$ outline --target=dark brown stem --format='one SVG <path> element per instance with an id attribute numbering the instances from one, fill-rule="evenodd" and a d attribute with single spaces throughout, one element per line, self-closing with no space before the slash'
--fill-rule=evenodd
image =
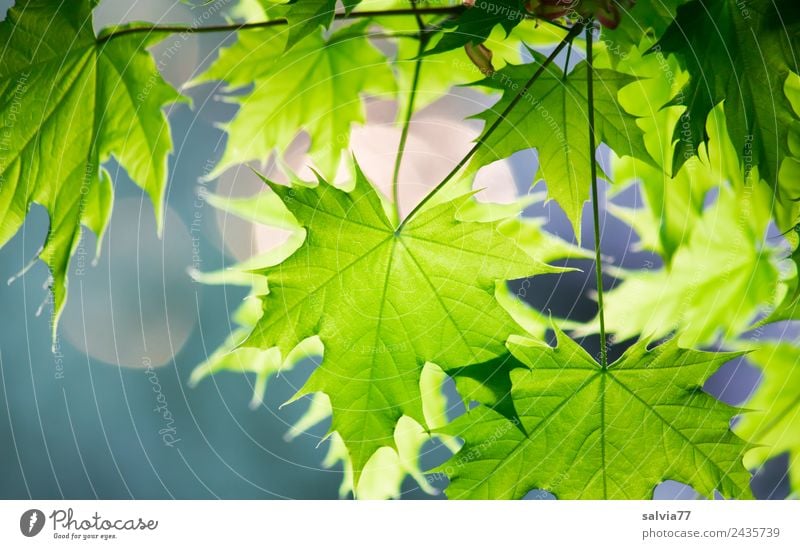
<path id="1" fill-rule="evenodd" d="M 129 28 L 118 29 L 98 38 L 97 43 L 103 43 L 127 35 L 143 33 L 187 33 L 194 34 L 224 32 L 233 32 L 244 30 L 255 29 L 286 25 L 287 19 L 275 19 L 273 20 L 250 23 L 215 25 L 196 27 L 185 25 L 146 25 Z M 417 16 L 435 14 L 456 15 L 466 9 L 462 6 L 449 6 L 445 7 L 428 7 L 401 9 L 352 12 L 348 14 L 338 13 L 334 15 L 334 19 L 341 20 L 376 17 L 399 16 Z"/>

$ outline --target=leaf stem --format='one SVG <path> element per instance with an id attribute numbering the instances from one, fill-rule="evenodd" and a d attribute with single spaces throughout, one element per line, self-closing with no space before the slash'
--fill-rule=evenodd
<path id="1" fill-rule="evenodd" d="M 96 42 L 100 44 L 127 35 L 145 33 L 187 33 L 194 34 L 237 31 L 287 25 L 287 19 L 281 18 L 267 21 L 204 26 L 200 27 L 185 25 L 144 25 L 135 27 L 119 28 L 99 37 Z M 437 14 L 456 15 L 465 10 L 464 6 L 427 7 L 406 9 L 377 10 L 346 13 L 336 13 L 333 19 L 340 20 L 377 17 L 414 15 L 418 17 L 430 14 Z"/>
<path id="2" fill-rule="evenodd" d="M 592 205 L 594 232 L 596 282 L 598 295 L 598 308 L 600 339 L 601 346 L 600 351 L 600 362 L 603 369 L 607 368 L 608 363 L 606 333 L 605 328 L 603 282 L 601 248 L 601 238 L 599 218 L 599 208 L 597 175 L 595 122 L 594 103 L 594 77 L 593 54 L 593 25 L 586 26 L 586 58 L 589 72 L 587 82 L 588 121 L 589 127 L 589 154 L 591 174 Z"/>
<path id="3" fill-rule="evenodd" d="M 399 225 L 395 232 L 400 231 L 424 205 L 446 186 L 483 145 L 486 141 L 502 123 L 508 115 L 528 92 L 533 85 L 564 48 L 573 41 L 576 36 L 584 29 L 586 23 L 580 22 L 574 25 L 536 71 L 492 124 L 476 141 L 474 145 L 467 153 L 436 187 L 427 195 L 417 205 Z"/>
<path id="4" fill-rule="evenodd" d="M 570 43 L 567 52 L 566 58 L 563 71 L 562 82 L 566 82 L 568 75 L 573 47 L 572 41 Z"/>
<path id="5" fill-rule="evenodd" d="M 399 183 L 399 176 L 406 145 L 409 133 L 410 125 L 414 110 L 414 106 L 424 57 L 423 54 L 428 41 L 427 39 L 428 35 L 417 6 L 417 0 L 411 0 L 411 6 L 415 13 L 416 21 L 419 29 L 418 33 L 419 43 L 409 95 L 399 143 L 394 165 L 392 180 L 392 195 L 396 219 L 400 220 Z"/>

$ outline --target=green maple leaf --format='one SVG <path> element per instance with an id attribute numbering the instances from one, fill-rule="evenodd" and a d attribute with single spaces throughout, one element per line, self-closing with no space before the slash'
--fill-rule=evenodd
<path id="1" fill-rule="evenodd" d="M 778 282 L 777 250 L 766 243 L 764 237 L 769 221 L 768 192 L 754 192 L 750 189 L 741 188 L 735 191 L 725 186 L 719 188 L 719 201 L 702 213 L 687 242 L 676 251 L 669 269 L 648 269 L 621 273 L 622 283 L 605 294 L 606 329 L 621 341 L 642 333 L 657 338 L 678 329 L 681 344 L 689 346 L 709 344 L 721 335 L 725 341 L 733 338 L 749 327 L 759 313 L 774 303 L 773 290 Z M 595 332 L 600 328 L 596 319 L 588 327 L 578 329 L 579 333 Z"/>
<path id="2" fill-rule="evenodd" d="M 323 354 L 318 338 L 306 339 L 284 359 L 277 348 L 263 349 L 239 346 L 257 323 L 263 312 L 261 302 L 256 296 L 266 291 L 266 278 L 253 273 L 253 269 L 281 262 L 296 249 L 298 244 L 292 235 L 286 245 L 254 257 L 229 270 L 213 273 L 192 273 L 195 280 L 208 284 L 232 284 L 252 286 L 253 292 L 234 313 L 232 319 L 238 326 L 210 356 L 192 372 L 190 383 L 194 386 L 207 376 L 227 371 L 255 375 L 251 407 L 261 406 L 269 378 L 293 368 L 304 358 Z M 454 452 L 458 447 L 450 437 L 433 435 L 406 416 L 397 423 L 394 434 L 395 448 L 385 447 L 379 449 L 365 464 L 358 487 L 358 499 L 378 499 L 399 498 L 402 484 L 407 476 L 413 478 L 424 492 L 431 494 L 437 493 L 423 475 L 417 460 L 421 447 L 435 436 Z M 298 228 L 276 195 L 268 192 L 246 199 L 226 199 L 211 194 L 206 199 L 215 207 L 251 221 L 294 230 Z M 497 404 L 508 391 L 507 376 L 504 367 L 507 356 L 498 360 L 467 369 L 460 369 L 457 383 L 469 400 L 476 399 Z M 509 219 L 503 229 L 536 257 L 581 257 L 581 251 L 540 230 L 538 222 Z M 423 411 L 429 430 L 446 424 L 446 400 L 441 391 L 445 376 L 438 367 L 426 363 L 420 378 Z M 341 498 L 355 491 L 353 465 L 344 441 L 335 431 L 329 436 L 330 443 L 323 465 L 330 468 L 339 463 L 343 463 L 344 475 L 340 488 Z M 289 441 L 315 425 L 330 418 L 331 408 L 328 397 L 321 393 L 315 393 L 307 410 L 286 435 Z M 498 300 L 525 328 L 544 336 L 545 322 L 501 287 L 498 291 Z M 472 214 L 491 212 L 493 207 L 475 204 L 468 208 Z"/>
<path id="3" fill-rule="evenodd" d="M 800 5 L 794 0 L 752 0 L 743 4 L 736 0 L 694 0 L 678 9 L 677 18 L 665 33 L 658 45 L 666 53 L 675 53 L 681 58 L 691 76 L 689 83 L 672 103 L 687 106 L 686 114 L 675 128 L 673 139 L 676 143 L 673 161 L 673 173 L 687 160 L 697 154 L 698 147 L 708 139 L 705 130 L 706 118 L 714 107 L 724 101 L 724 109 L 729 133 L 741 163 L 747 173 L 751 167 L 759 167 L 759 175 L 778 190 L 778 174 L 785 160 L 799 154 L 790 150 L 789 130 L 799 121 L 783 91 L 789 74 L 798 72 L 796 57 L 800 49 Z"/>
<path id="4" fill-rule="evenodd" d="M 303 129 L 311 135 L 311 142 L 308 153 L 319 170 L 330 179 L 336 174 L 342 152 L 348 146 L 351 124 L 364 122 L 365 115 L 360 93 L 386 94 L 394 92 L 394 77 L 385 56 L 370 44 L 364 34 L 369 21 L 364 21 L 339 30 L 326 40 L 319 31 L 309 36 L 282 56 L 287 34 L 277 28 L 240 31 L 238 43 L 222 51 L 216 62 L 194 83 L 223 79 L 235 89 L 253 83 L 252 93 L 231 96 L 230 101 L 240 106 L 238 114 L 224 127 L 228 134 L 226 149 L 214 173 L 218 174 L 231 166 L 251 160 L 265 160 L 274 150 L 283 151 Z"/>
<path id="5" fill-rule="evenodd" d="M 587 115 L 587 93 L 588 65 L 582 61 L 565 78 L 560 68 L 550 65 L 532 87 L 528 94 L 515 107 L 474 156 L 470 164 L 472 171 L 497 160 L 511 156 L 515 152 L 536 147 L 538 153 L 539 167 L 536 179 L 547 182 L 549 195 L 561 206 L 571 221 L 576 234 L 580 238 L 580 224 L 583 205 L 588 199 L 591 182 L 591 164 Z M 617 154 L 649 159 L 641 129 L 637 126 L 636 119 L 619 105 L 617 95 L 621 89 L 635 81 L 634 77 L 609 69 L 595 69 L 594 74 L 595 96 L 595 126 L 598 140 L 607 143 Z M 536 60 L 531 64 L 509 65 L 476 85 L 503 91 L 503 96 L 493 107 L 475 116 L 489 124 L 493 123 L 545 60 L 539 53 L 531 52 Z"/>
<path id="6" fill-rule="evenodd" d="M 670 101 L 686 82 L 687 76 L 680 68 L 674 56 L 648 55 L 643 54 L 654 41 L 644 39 L 641 47 L 631 49 L 626 57 L 616 61 L 617 70 L 641 77 L 636 83 L 623 89 L 619 95 L 621 106 L 638 117 L 638 124 L 645 132 L 644 141 L 654 162 L 650 163 L 631 157 L 612 157 L 613 194 L 620 193 L 640 183 L 644 207 L 635 209 L 608 204 L 609 211 L 633 227 L 640 237 L 640 247 L 658 253 L 668 265 L 678 248 L 688 242 L 688 238 L 702 214 L 706 193 L 719 183 L 720 176 L 712 171 L 708 165 L 716 165 L 716 161 L 705 162 L 698 158 L 693 159 L 672 178 L 665 166 L 671 166 L 673 147 L 671 135 L 683 109 L 679 107 L 658 108 Z M 714 121 L 709 117 L 709 126 Z"/>
<path id="7" fill-rule="evenodd" d="M 682 345 L 701 345 L 711 343 L 721 335 L 723 339 L 730 340 L 749 327 L 759 313 L 776 305 L 776 288 L 779 278 L 778 262 L 780 250 L 765 235 L 776 205 L 768 186 L 762 180 L 745 181 L 726 128 L 721 105 L 712 112 L 707 121 L 708 142 L 701 147 L 699 157 L 691 159 L 672 180 L 655 171 L 628 164 L 614 174 L 622 179 L 642 179 L 649 208 L 633 210 L 612 206 L 611 211 L 633 226 L 645 242 L 668 259 L 668 268 L 621 273 L 622 283 L 606 295 L 606 317 L 608 329 L 621 341 L 642 333 L 660 338 L 674 329 L 679 329 Z M 762 324 L 792 313 L 793 301 L 790 295 Z M 703 208 L 709 188 L 720 191 L 717 201 L 712 207 Z M 595 333 L 600 327 L 596 318 L 590 326 Z M 588 333 L 579 327 L 578 333 Z M 719 180 L 727 182 L 718 187 Z"/>
<path id="8" fill-rule="evenodd" d="M 792 492 L 800 495 L 800 349 L 788 343 L 775 342 L 762 344 L 748 355 L 747 359 L 762 369 L 763 379 L 755 393 L 745 405 L 749 411 L 742 416 L 742 420 L 736 425 L 735 430 L 738 435 L 752 442 L 755 446 L 746 456 L 745 462 L 748 467 L 755 468 L 762 465 L 768 460 L 786 452 L 790 454 L 789 471 Z"/>
<path id="9" fill-rule="evenodd" d="M 707 142 L 699 148 L 697 157 L 689 159 L 674 176 L 670 176 L 674 146 L 670 136 L 684 109 L 677 106 L 659 109 L 658 106 L 667 103 L 685 85 L 688 75 L 681 70 L 674 56 L 654 55 L 641 55 L 641 51 L 649 48 L 645 42 L 640 50 L 631 50 L 627 58 L 618 62 L 618 70 L 640 76 L 640 80 L 620 92 L 620 103 L 630 112 L 638 116 L 638 122 L 645 132 L 645 142 L 656 167 L 633 157 L 612 158 L 615 193 L 640 183 L 645 207 L 636 209 L 609 205 L 609 210 L 635 228 L 641 239 L 641 247 L 659 253 L 669 267 L 678 248 L 688 246 L 692 233 L 702 218 L 708 193 L 723 181 L 735 189 L 742 189 L 752 183 L 745 180 L 727 130 L 722 104 L 714 108 L 705 122 Z M 757 219 L 762 231 L 766 228 L 770 207 L 777 216 L 777 211 L 769 196 L 763 195 L 762 182 L 752 181 L 763 200 L 746 198 L 749 207 L 759 209 L 758 215 L 751 220 L 750 227 Z M 737 213 L 732 209 L 725 212 L 733 216 Z"/>
<path id="10" fill-rule="evenodd" d="M 161 107 L 184 99 L 161 78 L 147 49 L 162 37 L 129 35 L 104 42 L 96 40 L 92 26 L 92 10 L 97 2 L 88 0 L 66 3 L 29 0 L 17 2 L 0 25 L 0 41 L 5 45 L 0 58 L 0 113 L 4 145 L 0 163 L 0 247 L 19 230 L 32 203 L 44 205 L 50 217 L 50 228 L 39 256 L 49 267 L 53 277 L 54 316 L 57 320 L 66 300 L 68 260 L 80 241 L 82 224 L 98 234 L 98 246 L 111 213 L 113 194 L 110 174 L 100 165 L 113 156 L 152 200 L 160 230 L 168 156 L 172 148 L 169 127 Z"/>
<path id="11" fill-rule="evenodd" d="M 523 0 L 489 0 L 476 2 L 457 17 L 444 23 L 444 27 L 450 29 L 429 53 L 439 53 L 462 47 L 467 44 L 480 44 L 486 40 L 496 26 L 500 26 L 507 34 L 524 20 L 526 13 Z"/>
<path id="12" fill-rule="evenodd" d="M 400 229 L 391 224 L 381 197 L 357 167 L 354 190 L 346 193 L 321 180 L 317 187 L 269 185 L 305 230 L 305 241 L 288 260 L 264 270 L 270 292 L 263 297 L 264 313 L 245 344 L 263 349 L 277 348 L 283 357 L 306 338 L 319 337 L 324 346 L 324 358 L 297 396 L 315 392 L 327 393 L 333 408 L 332 430 L 336 430 L 346 443 L 354 467 L 356 484 L 366 462 L 380 447 L 395 447 L 394 432 L 398 420 L 405 415 L 424 426 L 419 379 L 423 363 L 434 362 L 447 373 L 469 364 L 486 364 L 506 354 L 505 340 L 520 327 L 494 297 L 497 282 L 559 270 L 534 260 L 499 230 L 503 222 L 460 221 L 457 214 L 472 201 L 471 194 L 424 209 Z"/>
<path id="13" fill-rule="evenodd" d="M 190 382 L 193 386 L 209 375 L 230 372 L 255 376 L 251 406 L 260 406 L 270 378 L 295 367 L 300 360 L 313 355 L 322 355 L 323 349 L 318 338 L 306 339 L 284 359 L 277 348 L 263 349 L 239 345 L 253 329 L 263 314 L 263 307 L 258 296 L 267 292 L 266 278 L 254 272 L 282 262 L 301 245 L 304 232 L 275 193 L 265 192 L 246 198 L 225 198 L 214 195 L 207 195 L 208 202 L 220 210 L 257 224 L 268 225 L 291 231 L 291 235 L 284 245 L 255 256 L 225 271 L 209 273 L 191 273 L 197 281 L 208 284 L 232 284 L 251 287 L 252 293 L 234 313 L 232 319 L 237 328 L 209 357 L 192 372 Z M 422 473 L 417 460 L 421 447 L 431 440 L 432 435 L 407 416 L 399 421 L 394 433 L 396 449 L 385 447 L 378 450 L 365 465 L 358 487 L 358 498 L 382 499 L 399 497 L 403 481 L 410 475 L 427 494 L 435 492 Z M 543 219 L 521 219 L 516 217 L 525 206 L 542 197 L 528 196 L 514 204 L 505 205 L 470 202 L 463 207 L 460 216 L 473 222 L 505 220 L 498 229 L 534 258 L 543 262 L 572 257 L 588 257 L 590 253 L 549 234 L 541 228 Z M 461 368 L 457 371 L 456 385 L 467 403 L 477 401 L 492 404 L 512 417 L 513 409 L 504 408 L 501 403 L 510 389 L 506 366 L 517 363 L 504 356 L 488 363 Z M 421 371 L 420 386 L 424 416 L 429 429 L 437 428 L 447 423 L 447 404 L 441 389 L 445 374 L 433 364 L 426 364 Z M 495 296 L 499 303 L 524 330 L 543 339 L 550 324 L 543 316 L 516 298 L 505 285 L 500 285 Z M 328 452 L 323 463 L 327 468 L 342 462 L 345 474 L 339 491 L 342 497 L 353 491 L 354 470 L 346 445 L 337 433 L 331 433 Z M 292 439 L 331 416 L 330 401 L 325 394 L 315 393 L 307 410 L 286 436 Z M 434 435 L 453 451 L 458 449 L 451 438 Z M 458 192 L 467 192 L 468 185 L 464 184 Z"/>
<path id="14" fill-rule="evenodd" d="M 541 342 L 516 338 L 508 344 L 513 354 L 528 367 L 511 371 L 511 394 L 519 415 L 519 422 L 511 421 L 485 406 L 475 408 L 446 427 L 442 432 L 465 439 L 462 450 L 440 468 L 452 481 L 446 491 L 450 498 L 521 498 L 533 489 L 548 490 L 561 499 L 643 499 L 651 497 L 655 486 L 669 479 L 689 484 L 706 497 L 713 497 L 716 490 L 726 497 L 749 497 L 749 475 L 741 461 L 747 445 L 730 431 L 729 422 L 738 410 L 718 401 L 702 391 L 702 384 L 722 363 L 737 355 L 733 353 L 706 353 L 679 348 L 674 339 L 650 350 L 646 341 L 639 342 L 605 370 L 576 343 L 557 330 L 558 344 L 554 349 Z"/>

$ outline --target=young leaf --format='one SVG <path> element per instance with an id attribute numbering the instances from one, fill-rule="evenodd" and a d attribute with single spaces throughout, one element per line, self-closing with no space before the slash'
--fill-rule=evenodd
<path id="1" fill-rule="evenodd" d="M 720 178 L 700 158 L 691 159 L 674 177 L 670 177 L 668 168 L 672 163 L 673 144 L 671 135 L 683 109 L 679 107 L 662 108 L 681 88 L 687 79 L 685 72 L 681 71 L 674 56 L 654 55 L 642 55 L 642 49 L 646 50 L 648 45 L 646 40 L 642 47 L 631 49 L 625 58 L 617 60 L 617 70 L 641 77 L 635 84 L 625 87 L 619 94 L 620 105 L 638 117 L 638 124 L 645 133 L 644 140 L 650 155 L 654 160 L 653 164 L 631 157 L 611 157 L 613 193 L 619 193 L 633 185 L 641 184 L 643 207 L 635 210 L 609 204 L 609 211 L 634 227 L 639 235 L 641 247 L 659 253 L 667 265 L 671 264 L 672 258 L 679 247 L 687 243 L 690 235 L 701 216 L 707 191 L 719 184 Z M 713 123 L 713 117 L 709 117 L 709 126 Z"/>
<path id="2" fill-rule="evenodd" d="M 797 56 L 800 51 L 800 5 L 794 0 L 755 0 L 745 3 L 734 0 L 695 0 L 679 8 L 676 19 L 658 43 L 664 53 L 677 53 L 691 75 L 688 85 L 672 102 L 687 107 L 685 124 L 676 125 L 673 139 L 676 143 L 673 161 L 673 173 L 688 159 L 697 154 L 698 147 L 708 139 L 705 130 L 706 119 L 711 110 L 723 100 L 728 131 L 745 172 L 757 165 L 760 175 L 778 191 L 778 173 L 785 159 L 799 154 L 790 152 L 789 128 L 799 120 L 783 91 L 790 72 L 798 73 Z"/>
<path id="3" fill-rule="evenodd" d="M 536 178 L 547 182 L 549 194 L 565 211 L 579 238 L 581 215 L 584 202 L 588 201 L 591 178 L 590 168 L 595 159 L 589 157 L 589 130 L 587 118 L 587 91 L 588 65 L 582 61 L 565 77 L 560 69 L 550 65 L 519 104 L 512 111 L 474 156 L 470 166 L 473 171 L 496 160 L 508 157 L 518 151 L 536 147 L 540 166 Z M 594 70 L 595 88 L 595 115 L 597 136 L 619 155 L 633 156 L 645 160 L 649 158 L 643 139 L 643 133 L 636 123 L 636 119 L 619 105 L 617 98 L 620 89 L 635 81 L 634 77 L 607 69 Z M 476 84 L 504 92 L 500 101 L 491 108 L 474 117 L 492 123 L 542 64 L 543 57 L 533 51 L 534 63 L 508 66 Z"/>
<path id="4" fill-rule="evenodd" d="M 763 380 L 756 392 L 745 406 L 749 411 L 742 416 L 742 420 L 736 425 L 735 430 L 738 435 L 752 442 L 756 446 L 746 454 L 745 463 L 749 468 L 757 468 L 770 459 L 785 452 L 789 452 L 789 472 L 792 492 L 800 495 L 800 349 L 790 344 L 776 342 L 763 344 L 747 355 L 747 359 L 762 369 Z"/>
<path id="5" fill-rule="evenodd" d="M 240 105 L 239 113 L 225 127 L 229 137 L 224 154 L 214 173 L 219 174 L 230 166 L 253 160 L 266 159 L 274 150 L 283 151 L 300 131 L 305 130 L 311 135 L 309 154 L 319 171 L 331 179 L 336 174 L 342 151 L 348 147 L 351 124 L 364 122 L 365 116 L 360 93 L 386 94 L 394 92 L 394 78 L 385 56 L 370 44 L 364 34 L 368 21 L 364 21 L 339 30 L 326 40 L 319 31 L 309 36 L 281 57 L 287 35 L 276 28 L 240 32 L 242 42 L 222 52 L 218 60 L 195 83 L 222 78 L 236 88 L 251 83 L 255 86 L 250 94 L 231 96 L 230 101 Z"/>
<path id="6" fill-rule="evenodd" d="M 536 261 L 498 230 L 501 222 L 459 222 L 458 211 L 472 201 L 471 194 L 424 210 L 399 229 L 390 223 L 378 193 L 356 166 L 355 188 L 347 193 L 321 180 L 316 187 L 269 185 L 307 232 L 304 244 L 285 262 L 265 270 L 270 292 L 264 298 L 264 314 L 245 344 L 265 349 L 277 347 L 284 357 L 304 339 L 318 335 L 324 345 L 324 358 L 298 395 L 322 391 L 330 397 L 333 408 L 332 428 L 343 437 L 353 462 L 356 484 L 367 460 L 382 446 L 394 447 L 394 430 L 403 414 L 425 426 L 420 397 L 419 375 L 424 362 L 433 362 L 447 372 L 465 365 L 485 363 L 506 353 L 504 342 L 519 327 L 494 298 L 496 282 L 559 270 Z"/>
<path id="7" fill-rule="evenodd" d="M 718 202 L 705 211 L 695 226 L 687 243 L 679 248 L 673 258 L 670 269 L 632 271 L 623 275 L 623 283 L 605 295 L 606 329 L 621 341 L 640 334 L 659 339 L 677 328 L 680 344 L 688 346 L 710 344 L 720 335 L 725 339 L 734 338 L 749 326 L 761 310 L 771 305 L 775 298 L 773 291 L 778 281 L 775 249 L 765 244 L 764 237 L 769 220 L 768 209 L 758 202 L 767 198 L 747 187 L 734 191 L 725 186 L 719 188 Z M 600 328 L 596 319 L 587 329 L 579 329 L 580 334 Z"/>
<path id="8" fill-rule="evenodd" d="M 648 351 L 646 340 L 638 343 L 605 370 L 576 343 L 557 330 L 558 346 L 553 348 L 537 341 L 517 339 L 508 344 L 513 354 L 528 367 L 512 371 L 512 397 L 520 418 L 518 424 L 485 407 L 475 408 L 446 427 L 443 432 L 466 440 L 462 450 L 440 468 L 451 480 L 447 493 L 450 498 L 497 499 L 521 498 L 534 489 L 546 490 L 563 499 L 643 499 L 652 497 L 654 488 L 667 478 L 688 484 L 709 498 L 718 490 L 725 497 L 749 497 L 749 475 L 741 461 L 747 445 L 730 431 L 729 422 L 738 411 L 701 391 L 702 384 L 722 363 L 737 355 L 730 353 L 706 353 L 679 348 L 674 339 Z"/>
<path id="9" fill-rule="evenodd" d="M 70 256 L 79 242 L 82 224 L 101 237 L 111 213 L 113 191 L 110 176 L 100 165 L 112 156 L 125 168 L 135 183 L 144 189 L 151 198 L 160 228 L 168 155 L 172 147 L 168 124 L 161 107 L 184 99 L 161 78 L 147 48 L 158 42 L 164 34 L 132 34 L 105 41 L 95 39 L 91 15 L 97 0 L 79 0 L 66 3 L 41 0 L 19 0 L 0 24 L 0 82 L 0 117 L 2 121 L 4 149 L 0 164 L 0 246 L 4 245 L 20 228 L 32 203 L 44 205 L 50 217 L 50 227 L 40 257 L 49 267 L 53 275 L 54 315 L 57 320 L 67 295 L 67 270 Z"/>

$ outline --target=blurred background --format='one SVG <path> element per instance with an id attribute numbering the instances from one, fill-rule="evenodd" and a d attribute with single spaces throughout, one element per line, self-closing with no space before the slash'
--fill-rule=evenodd
<path id="1" fill-rule="evenodd" d="M 262 185 L 248 168 L 232 169 L 213 181 L 205 180 L 224 150 L 225 134 L 216 126 L 233 116 L 235 107 L 220 100 L 214 84 L 185 89 L 195 106 L 178 105 L 168 111 L 176 150 L 171 157 L 163 237 L 157 238 L 151 203 L 115 164 L 109 166 L 116 192 L 113 216 L 98 259 L 94 260 L 95 237 L 87 232 L 71 266 L 69 300 L 60 324 L 56 343 L 52 346 L 46 268 L 40 261 L 10 284 L 1 283 L 2 325 L 0 332 L 0 498 L 337 498 L 342 470 L 323 468 L 325 424 L 288 443 L 283 436 L 304 410 L 303 402 L 278 409 L 303 382 L 313 366 L 310 361 L 270 382 L 263 405 L 251 410 L 252 378 L 232 373 L 219 374 L 189 388 L 189 374 L 212 353 L 232 330 L 230 315 L 241 303 L 247 288 L 197 284 L 187 273 L 192 267 L 207 271 L 222 269 L 278 243 L 285 235 L 219 213 L 203 199 L 207 191 L 226 196 L 247 196 L 259 191 Z M 462 157 L 482 124 L 464 119 L 491 104 L 494 99 L 456 88 L 449 97 L 422 110 L 414 118 L 401 177 L 406 211 Z M 533 278 L 526 297 L 535 307 L 572 320 L 587 321 L 596 314 L 592 261 L 574 260 L 562 263 L 583 271 Z M 387 187 L 400 133 L 394 122 L 397 105 L 390 101 L 370 101 L 367 126 L 353 130 L 352 148 L 369 177 Z M 189 36 L 173 53 L 158 45 L 152 50 L 166 80 L 179 88 L 211 63 L 219 46 L 234 41 L 231 33 Z M 197 18 L 196 8 L 168 0 L 106 1 L 95 12 L 95 28 L 136 20 L 188 24 Z M 477 185 L 488 199 L 505 202 L 528 192 L 536 170 L 535 153 L 525 152 L 482 170 Z M 11 279 L 28 265 L 45 239 L 48 223 L 44 209 L 34 206 L 23 228 L 0 253 L 0 280 Z M 661 265 L 658 256 L 634 251 L 637 237 L 628 226 L 602 212 L 603 250 L 613 264 L 630 268 Z M 706 390 L 732 404 L 742 403 L 758 383 L 758 371 L 742 360 L 725 366 L 709 383 Z M 760 498 L 786 497 L 785 460 L 778 458 L 756 475 L 753 488 Z M 561 210 L 554 203 L 533 205 L 525 214 L 546 218 L 546 229 L 571 241 L 573 232 Z M 668 481 L 655 492 L 659 498 L 696 498 L 690 488 Z M 304 140 L 301 135 L 286 156 L 287 164 L 304 175 Z M 438 464 L 446 455 L 441 448 L 432 448 L 423 454 L 423 470 Z M 425 494 L 409 479 L 404 486 L 403 498 L 443 497 Z M 636 206 L 640 201 L 635 188 L 614 199 L 618 204 Z M 591 248 L 591 214 L 584 214 L 585 246 Z M 582 344 L 594 355 L 598 352 L 598 339 L 589 337 Z M 623 353 L 624 343 L 612 347 L 612 359 Z M 269 164 L 260 168 L 279 179 L 281 175 Z M 13 2 L 0 0 L 2 16 Z M 226 22 L 217 14 L 203 24 Z"/>

